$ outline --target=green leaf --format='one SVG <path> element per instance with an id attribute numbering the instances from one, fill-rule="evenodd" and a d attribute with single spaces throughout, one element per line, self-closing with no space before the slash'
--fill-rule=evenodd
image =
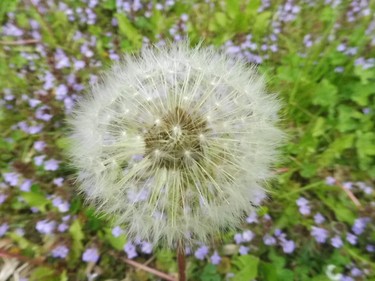
<path id="1" fill-rule="evenodd" d="M 19 0 L 1 0 L 0 9 L 0 22 L 2 22 L 6 14 L 15 10 L 18 5 Z"/>
<path id="2" fill-rule="evenodd" d="M 214 17 L 219 28 L 220 27 L 227 27 L 228 20 L 225 14 L 221 12 L 218 12 L 214 14 Z"/>
<path id="3" fill-rule="evenodd" d="M 227 0 L 226 5 L 227 5 L 226 10 L 226 11 L 230 18 L 235 19 L 237 19 L 241 12 L 240 9 L 240 1 L 236 0 Z"/>
<path id="4" fill-rule="evenodd" d="M 116 10 L 116 0 L 104 0 L 104 3 L 101 4 L 101 7 L 105 8 L 103 9 L 112 10 Z"/>
<path id="5" fill-rule="evenodd" d="M 325 79 L 323 79 L 316 87 L 314 92 L 313 99 L 313 104 L 319 105 L 327 107 L 334 106 L 337 102 L 337 95 L 338 91 L 336 86 L 332 84 L 329 80 Z"/>
<path id="6" fill-rule="evenodd" d="M 324 134 L 324 133 L 326 129 L 325 125 L 326 122 L 324 118 L 322 117 L 318 117 L 315 121 L 312 130 L 312 136 L 314 137 L 318 137 Z"/>
<path id="7" fill-rule="evenodd" d="M 61 149 L 65 149 L 69 147 L 70 143 L 69 139 L 66 137 L 64 138 L 59 138 L 56 142 L 56 146 Z"/>
<path id="8" fill-rule="evenodd" d="M 363 115 L 361 114 L 351 107 L 346 105 L 340 105 L 338 108 L 338 122 L 337 127 L 340 132 L 347 132 L 355 130 L 357 130 L 359 123 L 358 119 Z"/>
<path id="9" fill-rule="evenodd" d="M 138 50 L 141 48 L 142 44 L 142 36 L 138 31 L 131 23 L 125 14 L 121 14 L 117 13 L 115 15 L 116 19 L 117 17 L 119 29 L 121 35 L 125 35 L 130 42 L 132 42 L 132 47 L 133 45 L 134 50 Z"/>
<path id="10" fill-rule="evenodd" d="M 355 83 L 350 87 L 350 98 L 359 105 L 361 106 L 365 106 L 369 104 L 369 97 L 373 94 L 375 94 L 375 84 L 371 83 L 367 84 Z"/>
<path id="11" fill-rule="evenodd" d="M 317 193 L 322 202 L 331 209 L 334 213 L 337 219 L 338 220 L 342 222 L 348 223 L 349 225 L 353 224 L 355 219 L 355 215 L 352 210 L 348 208 L 347 204 L 341 200 L 338 200 L 337 198 L 329 196 L 328 197 L 326 193 Z"/>
<path id="12" fill-rule="evenodd" d="M 34 192 L 30 191 L 32 192 L 23 192 L 21 193 L 21 197 L 32 207 L 36 207 L 39 209 L 43 212 L 44 212 L 46 211 L 46 207 L 50 202 L 45 196 L 44 194 Z"/>
<path id="13" fill-rule="evenodd" d="M 247 7 L 246 12 L 249 14 L 254 14 L 254 15 L 258 13 L 258 10 L 261 4 L 261 0 L 251 0 L 253 1 L 249 1 L 249 3 Z"/>
<path id="14" fill-rule="evenodd" d="M 85 213 L 88 219 L 86 225 L 91 231 L 96 231 L 102 228 L 104 224 L 104 214 L 99 215 L 101 214 L 96 213 L 94 208 L 91 207 L 87 208 L 86 207 Z"/>
<path id="15" fill-rule="evenodd" d="M 316 164 L 314 163 L 308 162 L 304 162 L 300 172 L 303 177 L 305 178 L 309 178 L 315 175 L 316 175 L 317 169 L 318 168 Z"/>
<path id="16" fill-rule="evenodd" d="M 79 220 L 77 219 L 78 220 L 74 220 L 69 229 L 69 233 L 71 234 L 73 241 L 72 253 L 74 259 L 78 259 L 80 257 L 83 246 L 82 240 L 84 239 L 84 234 Z"/>
<path id="17" fill-rule="evenodd" d="M 367 132 L 365 133 L 359 132 L 357 133 L 356 146 L 357 150 L 360 157 L 370 156 L 374 156 L 375 154 L 375 133 L 373 132 Z"/>
<path id="18" fill-rule="evenodd" d="M 216 266 L 215 266 L 211 264 L 207 264 L 204 268 L 203 271 L 200 276 L 200 280 L 203 281 L 220 281 L 221 279 L 220 275 L 218 274 Z"/>
<path id="19" fill-rule="evenodd" d="M 70 213 L 73 214 L 78 213 L 80 210 L 82 205 L 82 201 L 80 197 L 76 196 L 78 197 L 73 197 L 73 199 L 71 199 L 70 209 Z"/>
<path id="20" fill-rule="evenodd" d="M 354 135 L 352 134 L 348 134 L 350 135 L 340 136 L 341 137 L 335 139 L 325 151 L 321 156 L 318 162 L 318 164 L 322 167 L 329 165 L 336 158 L 342 157 L 341 156 L 343 151 L 352 147 L 354 139 Z"/>
<path id="21" fill-rule="evenodd" d="M 176 267 L 174 259 L 174 252 L 173 254 L 170 250 L 162 249 L 159 251 L 157 251 L 156 256 L 156 260 L 157 268 L 165 271 L 170 272 L 176 269 Z"/>
<path id="22" fill-rule="evenodd" d="M 107 228 L 105 232 L 106 233 L 105 237 L 106 241 L 108 241 L 111 246 L 117 250 L 122 250 L 127 239 L 126 239 L 125 235 L 121 235 L 117 237 L 113 236 L 112 231 L 111 233 L 111 228 Z"/>
<path id="23" fill-rule="evenodd" d="M 272 15 L 271 12 L 267 11 L 268 12 L 263 12 L 257 15 L 255 22 L 253 26 L 253 30 L 254 34 L 260 36 L 268 32 L 268 27 L 270 23 L 271 15 Z"/>
<path id="24" fill-rule="evenodd" d="M 251 255 L 242 255 L 233 261 L 233 263 L 238 269 L 236 275 L 230 280 L 234 281 L 238 281 L 251 280 L 257 277 L 258 273 L 258 270 L 259 258 L 256 257 Z"/>
<path id="25" fill-rule="evenodd" d="M 291 82 L 295 82 L 296 80 L 300 78 L 301 72 L 299 69 L 286 65 L 284 65 L 277 68 L 277 75 L 279 80 L 283 80 Z"/>
<path id="26" fill-rule="evenodd" d="M 354 68 L 354 72 L 360 79 L 362 84 L 366 84 L 370 82 L 369 81 L 375 77 L 375 68 L 364 69 L 361 65 L 359 65 Z"/>
<path id="27" fill-rule="evenodd" d="M 68 281 L 68 278 L 67 271 L 65 270 L 61 273 L 59 281 Z"/>
<path id="28" fill-rule="evenodd" d="M 281 279 L 278 279 L 277 269 L 273 264 L 269 263 L 261 262 L 259 265 L 259 274 L 264 278 L 261 280 L 273 281 L 277 281 Z"/>
<path id="29" fill-rule="evenodd" d="M 37 267 L 31 274 L 29 280 L 32 281 L 49 281 L 58 280 L 60 279 L 56 279 L 56 276 L 54 270 L 48 267 Z"/>

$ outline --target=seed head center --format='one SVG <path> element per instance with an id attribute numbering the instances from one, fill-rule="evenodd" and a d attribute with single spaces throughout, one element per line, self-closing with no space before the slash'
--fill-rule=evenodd
<path id="1" fill-rule="evenodd" d="M 180 169 L 195 162 L 200 162 L 203 158 L 203 149 L 200 136 L 208 131 L 207 122 L 202 118 L 200 114 L 195 113 L 191 113 L 179 107 L 175 107 L 174 109 L 168 112 L 156 123 L 148 129 L 144 136 L 146 149 L 145 155 L 153 159 L 156 165 L 170 169 Z"/>

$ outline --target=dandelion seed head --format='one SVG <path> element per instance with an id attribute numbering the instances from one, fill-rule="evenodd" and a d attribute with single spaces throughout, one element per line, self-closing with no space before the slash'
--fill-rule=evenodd
<path id="1" fill-rule="evenodd" d="M 233 59 L 210 48 L 197 47 L 190 49 L 185 41 L 176 45 L 157 49 L 144 49 L 139 57 L 127 56 L 105 73 L 101 83 L 94 84 L 89 95 L 81 100 L 75 109 L 70 120 L 72 130 L 70 152 L 72 162 L 78 171 L 77 179 L 88 202 L 95 203 L 98 211 L 113 215 L 117 218 L 116 225 L 122 225 L 130 240 L 138 237 L 151 243 L 172 246 L 183 240 L 190 245 L 198 241 L 207 241 L 211 235 L 225 229 L 237 227 L 265 194 L 264 182 L 272 176 L 271 167 L 284 134 L 276 127 L 279 104 L 274 95 L 266 94 L 264 79 L 242 61 Z"/>

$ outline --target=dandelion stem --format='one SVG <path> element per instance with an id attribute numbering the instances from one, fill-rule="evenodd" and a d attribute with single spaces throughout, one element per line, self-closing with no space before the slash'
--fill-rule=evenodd
<path id="1" fill-rule="evenodd" d="M 183 243 L 180 242 L 178 245 L 177 250 L 178 269 L 179 277 L 179 281 L 186 281 L 186 265 L 185 254 L 183 246 Z"/>

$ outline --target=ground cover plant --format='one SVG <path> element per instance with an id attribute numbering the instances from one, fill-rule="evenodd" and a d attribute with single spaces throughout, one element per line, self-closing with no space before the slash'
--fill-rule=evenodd
<path id="1" fill-rule="evenodd" d="M 204 39 L 203 44 L 257 65 L 259 71 L 267 77 L 270 92 L 278 93 L 283 104 L 281 125 L 288 135 L 274 180 L 269 184 L 272 191 L 257 211 L 250 213 L 240 229 L 226 233 L 223 240 L 199 245 L 187 255 L 189 280 L 213 281 L 220 280 L 246 281 L 251 280 L 375 280 L 375 206 L 374 202 L 375 154 L 374 112 L 375 108 L 375 2 L 362 0 L 344 1 L 335 0 L 307 1 L 232 1 L 153 1 L 89 0 L 85 1 L 3 0 L 0 4 L 0 132 L 0 270 L 1 280 L 161 280 L 157 276 L 139 268 L 139 264 L 176 276 L 177 268 L 175 252 L 153 246 L 148 241 L 128 240 L 123 234 L 122 226 L 113 225 L 110 218 L 96 214 L 94 209 L 85 205 L 83 198 L 77 195 L 73 176 L 76 171 L 70 166 L 64 153 L 68 144 L 66 118 L 71 112 L 77 99 L 84 94 L 89 85 L 101 79 L 99 74 L 125 53 L 137 53 L 143 47 L 152 44 L 163 46 L 169 41 L 179 41 L 189 38 L 192 46 Z"/>

